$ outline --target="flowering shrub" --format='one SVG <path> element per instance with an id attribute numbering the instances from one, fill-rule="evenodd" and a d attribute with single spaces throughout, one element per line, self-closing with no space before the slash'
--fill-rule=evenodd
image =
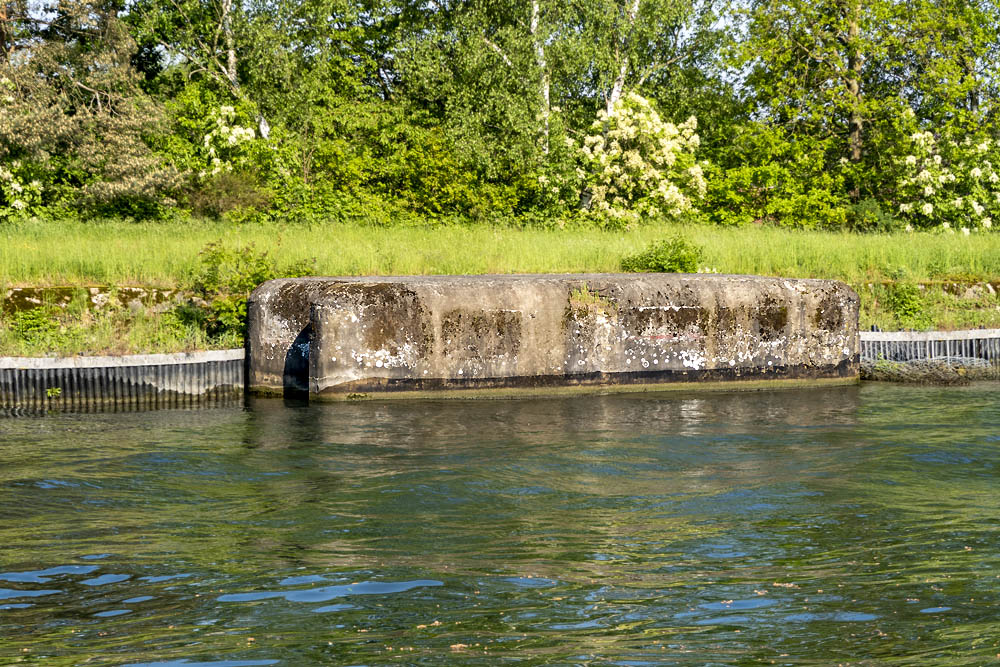
<path id="1" fill-rule="evenodd" d="M 898 158 L 904 174 L 898 194 L 899 215 L 909 223 L 910 228 L 934 228 L 950 232 L 961 230 L 967 234 L 972 231 L 993 229 L 993 219 L 1000 214 L 1000 145 L 988 138 L 974 140 L 968 137 L 958 141 L 946 137 L 940 138 L 929 131 L 920 131 L 912 134 L 909 141 L 909 154 Z"/>
<path id="2" fill-rule="evenodd" d="M 0 220 L 17 220 L 29 217 L 35 213 L 42 203 L 42 184 L 38 179 L 26 179 L 21 161 L 14 161 L 7 166 L 0 166 L 0 198 L 2 202 L 0 209 Z"/>
<path id="3" fill-rule="evenodd" d="M 203 137 L 202 141 L 203 147 L 210 169 L 207 174 L 213 176 L 223 172 L 232 170 L 234 161 L 238 159 L 241 145 L 256 138 L 256 132 L 252 127 L 238 125 L 236 109 L 232 106 L 223 105 L 212 112 L 212 126 Z M 199 175 L 203 178 L 207 173 L 203 170 Z"/>
<path id="4" fill-rule="evenodd" d="M 700 141 L 696 132 L 697 122 L 693 116 L 680 125 L 664 122 L 648 100 L 635 93 L 630 93 L 616 104 L 610 114 L 603 109 L 591 127 L 592 134 L 584 139 L 581 149 L 589 195 L 589 212 L 614 224 L 625 225 L 638 221 L 641 217 L 676 216 L 694 210 L 694 200 L 703 198 L 707 189 L 702 165 L 694 157 Z"/>

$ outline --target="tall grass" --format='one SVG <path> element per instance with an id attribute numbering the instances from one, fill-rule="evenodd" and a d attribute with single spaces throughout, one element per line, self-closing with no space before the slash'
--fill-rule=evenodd
<path id="1" fill-rule="evenodd" d="M 722 272 L 841 279 L 853 284 L 899 278 L 922 281 L 958 278 L 1000 279 L 1000 234 L 960 235 L 912 234 L 872 235 L 759 227 L 735 228 L 692 226 L 650 225 L 627 231 L 608 231 L 588 228 L 558 229 L 470 226 L 378 227 L 338 224 L 306 226 L 240 225 L 192 220 L 183 222 L 157 223 L 35 221 L 0 227 L 0 284 L 41 286 L 101 284 L 170 287 L 183 283 L 199 262 L 199 252 L 212 241 L 265 250 L 282 266 L 313 258 L 320 275 L 360 275 L 603 272 L 618 271 L 621 257 L 637 252 L 652 241 L 680 231 L 704 248 L 704 265 Z"/>
<path id="2" fill-rule="evenodd" d="M 852 284 L 861 296 L 861 327 L 875 325 L 884 329 L 1000 327 L 1000 297 L 985 290 L 975 298 L 946 293 L 939 285 L 921 291 L 915 313 L 895 312 L 892 296 L 898 284 L 914 290 L 913 282 L 1000 280 L 1000 234 L 962 236 L 922 234 L 868 235 L 760 227 L 728 228 L 658 224 L 627 231 L 469 226 L 383 227 L 337 224 L 318 226 L 240 225 L 190 220 L 181 222 L 132 224 L 119 221 L 93 223 L 40 221 L 0 226 L 0 288 L 19 286 L 81 286 L 88 285 L 185 287 L 200 267 L 200 253 L 210 242 L 268 252 L 278 267 L 312 260 L 318 275 L 363 275 L 617 272 L 622 258 L 644 249 L 651 242 L 681 233 L 704 249 L 702 268 L 728 273 L 839 279 Z M 0 313 L 0 353 L 26 356 L 175 351 L 239 345 L 237 338 L 214 339 L 171 313 L 116 308 L 92 314 L 80 306 L 53 310 L 42 329 L 26 332 L 17 315 Z"/>

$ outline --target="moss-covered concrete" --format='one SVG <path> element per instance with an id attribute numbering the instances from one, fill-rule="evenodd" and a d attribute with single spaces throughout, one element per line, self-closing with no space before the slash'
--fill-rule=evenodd
<path id="1" fill-rule="evenodd" d="M 841 282 L 738 276 L 658 274 L 565 275 L 296 279 L 273 281 L 258 288 L 251 297 L 248 343 L 248 383 L 251 391 L 301 393 L 332 398 L 390 393 L 507 391 L 520 392 L 578 386 L 619 388 L 681 383 L 729 383 L 827 379 L 854 381 L 858 375 L 857 295 Z"/>

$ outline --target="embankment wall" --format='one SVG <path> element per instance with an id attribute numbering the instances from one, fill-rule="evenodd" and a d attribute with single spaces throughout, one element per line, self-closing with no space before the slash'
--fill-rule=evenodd
<path id="1" fill-rule="evenodd" d="M 89 357 L 41 358 L 0 357 L 0 413 L 63 411 L 118 411 L 239 404 L 244 394 L 244 349 L 186 353 Z"/>

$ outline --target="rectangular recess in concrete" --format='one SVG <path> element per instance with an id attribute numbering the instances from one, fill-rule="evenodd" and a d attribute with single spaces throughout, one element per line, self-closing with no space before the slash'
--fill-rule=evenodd
<path id="1" fill-rule="evenodd" d="M 438 276 L 288 279 L 266 282 L 250 298 L 248 343 L 248 389 L 253 393 L 306 393 L 315 399 L 448 391 L 537 389 L 579 386 L 652 386 L 680 382 L 722 382 L 824 379 L 856 380 L 858 373 L 858 296 L 840 282 L 727 275 L 650 274 L 577 274 L 569 275 Z"/>

